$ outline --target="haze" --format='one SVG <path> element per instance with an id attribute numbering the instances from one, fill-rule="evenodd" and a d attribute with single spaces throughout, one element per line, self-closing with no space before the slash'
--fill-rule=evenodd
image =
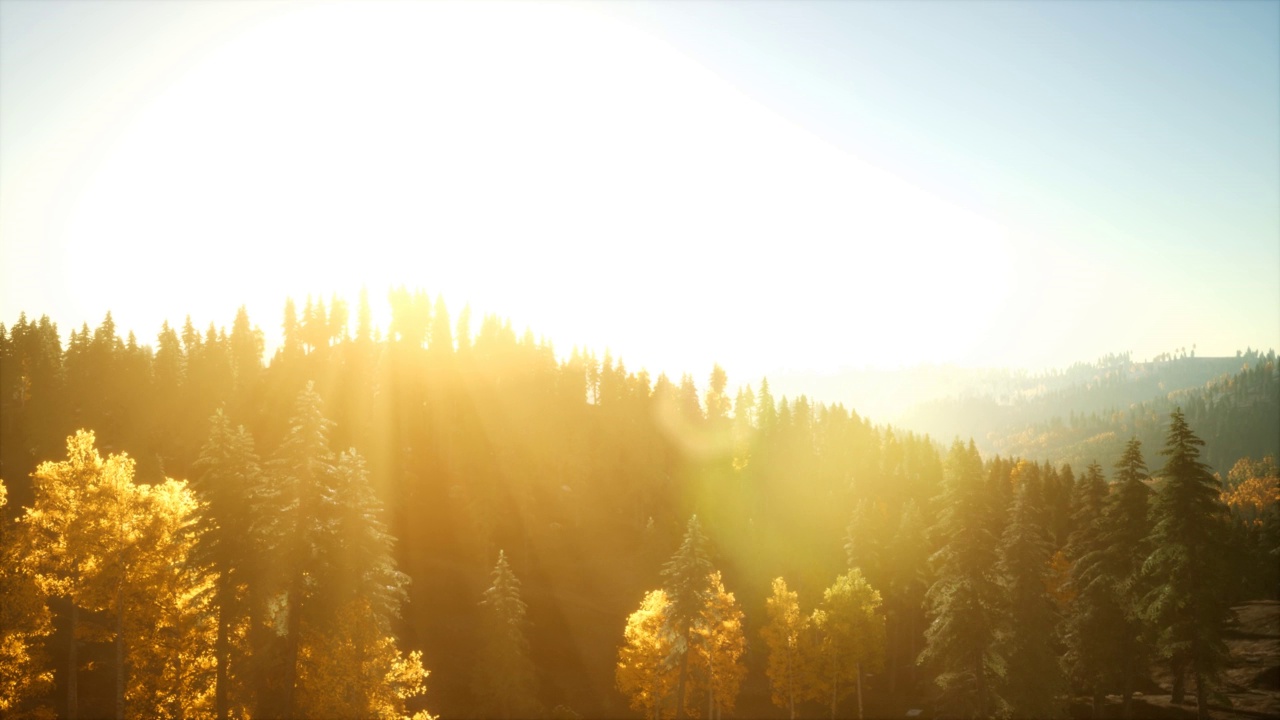
<path id="1" fill-rule="evenodd" d="M 773 372 L 942 363 L 1041 368 L 1128 350 L 1140 358 L 1194 343 L 1202 356 L 1280 344 L 1280 5 L 1273 3 L 963 3 L 353 4 L 2 2 L 0 11 L 0 318 L 48 313 L 64 332 L 112 311 L 119 326 L 148 343 L 175 308 L 188 308 L 197 326 L 227 323 L 243 301 L 255 322 L 275 335 L 285 297 L 370 291 L 379 307 L 388 286 L 403 284 L 443 295 L 453 311 L 495 312 L 552 339 L 563 354 L 576 345 L 610 350 L 634 368 L 703 375 L 717 361 L 742 381 Z"/>

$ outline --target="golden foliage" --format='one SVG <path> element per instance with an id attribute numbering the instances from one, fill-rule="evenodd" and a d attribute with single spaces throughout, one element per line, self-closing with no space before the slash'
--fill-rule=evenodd
<path id="1" fill-rule="evenodd" d="M 404 656 L 397 647 L 396 640 L 380 631 L 375 616 L 366 599 L 360 598 L 347 603 L 338 611 L 334 623 L 325 627 L 303 627 L 299 653 L 298 706 L 302 717 L 323 717 L 338 720 L 398 720 L 407 717 L 406 700 L 425 694 L 425 680 L 429 673 L 422 667 L 420 651 Z M 431 716 L 423 711 L 414 715 L 415 720 L 428 720 Z"/>
<path id="2" fill-rule="evenodd" d="M 46 603 L 30 571 L 22 563 L 27 543 L 10 524 L 5 508 L 7 504 L 7 492 L 4 482 L 0 479 L 0 716 L 11 718 L 53 718 L 53 710 L 39 701 L 53 689 L 53 672 L 48 669 L 43 644 L 44 640 L 52 631 L 50 614 Z"/>
<path id="3" fill-rule="evenodd" d="M 1261 525 L 1261 519 L 1265 511 L 1280 501 L 1280 472 L 1273 457 L 1268 456 L 1257 462 L 1247 457 L 1241 459 L 1233 466 L 1228 475 L 1228 481 L 1221 495 L 1223 502 L 1248 523 Z"/>
<path id="4" fill-rule="evenodd" d="M 672 663 L 668 663 L 673 641 L 665 628 L 669 601 L 664 590 L 655 590 L 646 594 L 639 609 L 629 616 L 624 632 L 624 643 L 619 649 L 615 676 L 618 689 L 629 698 L 631 708 L 643 712 L 646 718 L 656 719 L 674 717 L 675 711 L 673 695 L 677 684 L 678 668 Z"/>
<path id="5" fill-rule="evenodd" d="M 716 718 L 724 712 L 733 710 L 746 669 L 742 659 L 746 647 L 743 629 L 743 613 L 733 594 L 725 591 L 720 572 L 710 574 L 707 600 L 693 628 L 694 649 L 700 672 L 694 676 L 694 685 L 708 692 L 708 718 Z"/>
<path id="6" fill-rule="evenodd" d="M 772 595 L 766 601 L 768 621 L 761 631 L 769 651 L 766 673 L 770 681 L 772 702 L 778 707 L 789 709 L 791 718 L 795 717 L 795 702 L 805 699 L 806 668 L 810 655 L 810 617 L 801 612 L 797 593 L 788 589 L 785 581 L 781 576 L 772 581 Z"/>

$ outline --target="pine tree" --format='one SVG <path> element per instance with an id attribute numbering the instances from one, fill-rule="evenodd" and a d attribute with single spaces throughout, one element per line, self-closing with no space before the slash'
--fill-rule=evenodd
<path id="1" fill-rule="evenodd" d="M 760 630 L 768 649 L 768 663 L 766 672 L 770 682 L 772 703 L 787 710 L 790 720 L 796 720 L 796 703 L 804 698 L 807 686 L 806 669 L 809 663 L 810 617 L 801 611 L 797 593 L 788 589 L 785 581 L 781 576 L 772 580 L 772 595 L 765 601 L 769 622 Z"/>
<path id="2" fill-rule="evenodd" d="M 302 627 L 316 618 L 312 601 L 318 592 L 317 581 L 324 571 L 326 541 L 331 537 L 335 511 L 333 490 L 334 458 L 328 443 L 333 423 L 323 415 L 321 400 L 310 382 L 296 402 L 287 435 L 270 462 L 262 484 L 255 490 L 254 533 L 259 539 L 271 565 L 263 569 L 262 582 L 271 588 L 267 624 L 281 641 L 275 670 L 259 670 L 258 675 L 276 685 L 270 690 L 258 689 L 258 714 L 291 718 L 296 716 L 297 676 Z"/>
<path id="3" fill-rule="evenodd" d="M 216 710 L 218 719 L 227 720 L 234 706 L 242 706 L 246 701 L 242 665 L 247 659 L 248 648 L 241 637 L 249 618 L 251 603 L 250 591 L 254 581 L 255 561 L 261 548 L 254 542 L 251 498 L 263 481 L 252 438 L 242 425 L 233 429 L 225 413 L 220 408 L 210 420 L 209 436 L 195 464 L 198 475 L 195 486 L 206 503 L 206 525 L 198 551 L 201 560 L 217 569 L 217 578 L 215 587 L 217 620 L 216 657 Z"/>
<path id="4" fill-rule="evenodd" d="M 664 588 L 670 606 L 665 614 L 667 631 L 673 635 L 670 661 L 679 665 L 676 698 L 676 718 L 683 717 L 686 687 L 688 677 L 689 653 L 692 629 L 706 602 L 707 588 L 706 579 L 713 570 L 707 546 L 707 542 L 696 515 L 689 518 L 682 544 L 672 558 L 665 564 L 661 573 L 665 579 Z"/>
<path id="5" fill-rule="evenodd" d="M 310 621 L 301 628 L 298 686 L 299 715 L 351 718 L 379 717 L 398 718 L 404 715 L 404 701 L 422 693 L 422 681 L 427 675 L 416 652 L 406 657 L 400 652 L 392 627 L 406 597 L 407 577 L 397 569 L 392 553 L 393 541 L 382 519 L 383 507 L 370 486 L 369 475 L 362 457 L 353 450 L 341 453 L 332 469 L 333 517 L 329 532 L 321 536 L 323 561 Z"/>
<path id="6" fill-rule="evenodd" d="M 1177 696 L 1181 679 L 1188 670 L 1195 680 L 1198 718 L 1207 719 L 1210 686 L 1216 682 L 1228 656 L 1222 633 L 1228 610 L 1221 559 L 1228 550 L 1224 543 L 1229 513 L 1220 498 L 1220 482 L 1198 458 L 1203 441 L 1190 429 L 1180 408 L 1173 411 L 1163 454 L 1168 458 L 1162 470 L 1152 513 L 1154 525 L 1149 541 L 1152 551 L 1143 566 L 1144 574 L 1154 586 L 1144 598 L 1145 616 L 1157 630 L 1157 649 L 1173 670 Z"/>
<path id="7" fill-rule="evenodd" d="M 1047 585 L 1050 551 L 1040 482 L 1020 483 L 1000 545 L 999 570 L 1005 593 L 1005 623 L 999 635 L 997 651 L 1005 659 L 1007 670 L 1000 686 L 1006 713 L 1011 717 L 1057 718 L 1066 715 L 1062 697 L 1066 688 L 1058 662 L 1055 628 L 1059 618 Z"/>
<path id="8" fill-rule="evenodd" d="M 929 626 L 926 632 L 926 645 L 919 660 L 937 670 L 936 683 L 943 692 L 941 700 L 949 713 L 964 717 L 988 717 L 996 705 L 993 695 L 993 681 L 1004 674 L 1004 661 L 995 650 L 995 637 L 1001 602 L 995 571 L 997 543 L 986 521 L 989 509 L 980 457 L 972 441 L 967 447 L 956 440 L 948 454 L 942 494 L 938 503 L 940 509 L 933 533 L 941 549 L 932 556 L 931 563 L 936 579 L 927 594 Z"/>
<path id="9" fill-rule="evenodd" d="M 1094 717 L 1100 717 L 1104 697 L 1117 673 L 1113 633 L 1121 621 L 1112 578 L 1106 571 L 1103 561 L 1106 548 L 1102 541 L 1102 511 L 1107 498 L 1107 486 L 1098 463 L 1091 463 L 1085 474 L 1078 479 L 1072 494 L 1072 532 L 1062 553 L 1069 564 L 1068 594 L 1071 598 L 1062 631 L 1065 648 L 1063 666 L 1073 684 L 1088 693 L 1092 699 Z"/>
<path id="10" fill-rule="evenodd" d="M 530 661 L 526 629 L 526 606 L 520 597 L 520 583 L 511 570 L 504 553 L 500 549 L 497 563 L 492 574 L 492 584 L 485 592 L 481 605 L 484 609 L 480 655 L 473 687 L 483 716 L 507 718 L 533 715 L 537 708 L 535 693 L 533 667 Z"/>
<path id="11" fill-rule="evenodd" d="M 1103 508 L 1099 541 L 1101 547 L 1100 560 L 1111 587 L 1118 612 L 1116 627 L 1110 630 L 1108 640 L 1114 647 L 1114 674 L 1118 676 L 1124 718 L 1132 717 L 1132 699 L 1137 683 L 1147 675 L 1151 652 L 1147 628 L 1142 616 L 1142 598 L 1148 590 L 1142 575 L 1142 565 L 1149 552 L 1147 540 L 1151 527 L 1149 513 L 1151 491 L 1146 483 L 1148 475 L 1139 440 L 1132 437 L 1116 467 L 1116 480 Z"/>
<path id="12" fill-rule="evenodd" d="M 929 584 L 927 579 L 929 552 L 925 536 L 924 522 L 918 504 L 910 498 L 903 507 L 888 555 L 892 560 L 887 570 L 888 582 L 885 598 L 888 641 L 887 656 L 891 671 L 891 691 L 896 692 L 903 672 L 908 674 L 908 691 L 914 691 L 916 683 L 915 660 L 920 652 L 925 625 L 925 599 Z"/>

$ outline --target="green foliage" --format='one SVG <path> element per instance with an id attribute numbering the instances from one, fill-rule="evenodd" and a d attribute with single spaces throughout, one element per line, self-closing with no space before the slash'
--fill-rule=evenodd
<path id="1" fill-rule="evenodd" d="M 1048 574 L 1051 551 L 1044 519 L 1042 488 L 1037 480 L 1020 484 L 1000 546 L 998 568 L 1004 590 L 1004 622 L 998 637 L 997 652 L 1004 659 L 1007 669 L 999 686 L 1005 713 L 1010 717 L 1052 718 L 1066 716 L 1062 697 L 1066 688 L 1058 659 L 1059 655 L 1055 630 L 1058 620 L 1055 604 L 1048 590 Z"/>
<path id="2" fill-rule="evenodd" d="M 986 717 L 997 707 L 994 685 L 1005 673 L 1005 661 L 997 652 L 995 640 L 1002 604 L 996 573 L 997 541 L 988 524 L 989 504 L 985 493 L 981 460 L 972 441 L 967 447 L 956 440 L 948 454 L 938 517 L 932 533 L 941 547 L 930 559 L 936 580 L 927 593 L 929 625 L 925 633 L 926 644 L 919 660 L 937 673 L 935 682 L 942 693 L 940 701 L 949 714 L 966 717 Z"/>
<path id="3" fill-rule="evenodd" d="M 1156 628 L 1158 653 L 1175 668 L 1186 668 L 1196 678 L 1200 717 L 1206 717 L 1209 686 L 1216 682 L 1228 656 L 1222 633 L 1229 608 L 1222 559 L 1227 551 L 1228 512 L 1220 497 L 1220 482 L 1199 459 L 1202 442 L 1190 428 L 1181 411 L 1174 409 L 1163 454 L 1167 459 L 1160 473 L 1155 500 L 1151 510 L 1154 526 L 1150 536 L 1151 553 L 1143 567 L 1144 576 L 1153 586 L 1144 599 L 1146 619 Z"/>
<path id="4" fill-rule="evenodd" d="M 498 718 L 529 717 L 540 709 L 535 696 L 535 682 L 526 633 L 526 606 L 520 597 L 520 583 L 511 570 L 504 552 L 499 551 L 498 560 L 492 574 L 492 583 L 486 591 L 480 604 L 484 609 L 480 653 L 473 684 L 478 712 L 484 716 Z"/>

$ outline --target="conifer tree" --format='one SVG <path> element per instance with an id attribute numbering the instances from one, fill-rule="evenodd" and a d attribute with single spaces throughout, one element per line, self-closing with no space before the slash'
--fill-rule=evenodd
<path id="1" fill-rule="evenodd" d="M 333 500 L 334 457 L 329 447 L 329 436 L 333 423 L 323 415 L 321 399 L 309 382 L 296 402 L 288 433 L 269 464 L 262 483 L 255 492 L 254 532 L 259 538 L 272 565 L 264 570 L 263 582 L 273 589 L 269 597 L 270 612 L 267 621 L 280 641 L 277 669 L 258 673 L 277 684 L 273 692 L 258 692 L 259 714 L 295 718 L 298 663 L 302 626 L 313 618 L 312 599 L 317 591 L 317 580 L 323 573 L 322 562 L 326 540 L 330 536 L 334 513 Z"/>
<path id="2" fill-rule="evenodd" d="M 1220 482 L 1199 459 L 1202 441 L 1190 428 L 1180 408 L 1173 411 L 1163 454 L 1167 457 L 1151 511 L 1154 525 L 1150 538 L 1151 554 L 1144 563 L 1144 575 L 1154 585 L 1144 598 L 1145 616 L 1157 632 L 1157 650 L 1173 669 L 1176 686 L 1188 670 L 1195 680 L 1198 718 L 1207 719 L 1210 686 L 1216 682 L 1228 656 L 1222 633 L 1228 610 L 1222 566 L 1228 513 L 1220 498 Z"/>
<path id="3" fill-rule="evenodd" d="M 1047 585 L 1050 551 L 1040 482 L 1023 482 L 1018 489 L 1000 547 L 999 570 L 1005 593 L 1005 621 L 997 643 L 998 652 L 1005 660 L 1007 669 L 1001 684 L 1005 711 L 1011 717 L 1055 718 L 1065 716 L 1062 696 L 1066 688 L 1058 662 L 1055 629 L 1058 619 L 1055 606 Z"/>
<path id="4" fill-rule="evenodd" d="M 675 554 L 664 566 L 661 573 L 664 578 L 664 589 L 670 605 L 665 615 L 667 632 L 673 635 L 670 661 L 679 666 L 676 694 L 676 718 L 682 717 L 684 706 L 689 663 L 689 652 L 692 629 L 706 602 L 707 588 L 706 579 L 713 570 L 706 541 L 697 517 L 693 515 L 689 519 L 681 545 Z"/>
<path id="5" fill-rule="evenodd" d="M 794 720 L 796 703 L 804 698 L 807 684 L 806 673 L 810 652 L 808 645 L 810 617 L 801 611 L 797 592 L 789 590 L 784 579 L 779 577 L 772 580 L 772 594 L 766 601 L 768 620 L 761 632 L 768 649 L 768 663 L 766 672 L 770 681 L 772 701 L 775 705 L 788 711 L 790 720 Z"/>
<path id="6" fill-rule="evenodd" d="M 891 689 L 896 692 L 902 671 L 908 674 L 909 688 L 914 689 L 916 681 L 915 660 L 920 651 L 925 625 L 925 599 L 929 584 L 927 580 L 929 551 L 926 542 L 924 520 L 915 499 L 909 499 L 903 507 L 897 529 L 891 542 L 889 556 L 892 560 L 887 569 L 888 582 L 885 602 L 886 606 L 887 658 L 891 671 Z"/>
<path id="7" fill-rule="evenodd" d="M 1116 480 L 1103 508 L 1099 541 L 1102 551 L 1099 556 L 1103 572 L 1109 580 L 1118 612 L 1116 626 L 1110 631 L 1108 640 L 1114 645 L 1114 674 L 1120 678 L 1118 684 L 1123 704 L 1123 717 L 1132 717 L 1132 699 L 1137 683 L 1147 675 L 1151 652 L 1149 634 L 1142 616 L 1142 599 L 1148 589 L 1142 575 L 1142 565 L 1150 550 L 1147 540 L 1151 527 L 1149 513 L 1151 490 L 1147 485 L 1148 473 L 1138 440 L 1132 437 L 1116 467 Z"/>
<path id="8" fill-rule="evenodd" d="M 225 413 L 220 408 L 210 420 L 209 435 L 194 466 L 198 474 L 195 487 L 206 503 L 206 527 L 200 538 L 199 557 L 218 571 L 215 586 L 217 625 L 215 660 L 217 664 L 215 708 L 219 720 L 229 718 L 233 704 L 238 706 L 247 701 L 241 679 L 248 648 L 242 636 L 249 617 L 256 557 L 262 549 L 255 541 L 251 515 L 253 495 L 260 487 L 263 481 L 252 438 L 242 425 L 233 428 Z"/>
<path id="9" fill-rule="evenodd" d="M 981 460 L 972 441 L 967 447 L 956 440 L 948 453 L 939 513 L 933 532 L 941 548 L 931 559 L 935 579 L 926 596 L 930 624 L 926 632 L 926 644 L 919 660 L 937 671 L 935 682 L 942 691 L 941 701 L 951 714 L 963 717 L 988 717 L 995 709 L 994 680 L 1004 674 L 1004 662 L 994 647 L 1002 596 L 995 575 L 997 541 L 986 522 L 989 506 L 985 492 Z"/>
<path id="10" fill-rule="evenodd" d="M 492 584 L 485 592 L 482 602 L 483 620 L 480 658 L 476 670 L 474 687 L 477 700 L 483 716 L 506 718 L 530 716 L 536 709 L 533 667 L 530 661 L 526 629 L 526 606 L 520 597 L 520 583 L 511 570 L 504 553 L 500 549 L 497 563 L 492 573 Z"/>

